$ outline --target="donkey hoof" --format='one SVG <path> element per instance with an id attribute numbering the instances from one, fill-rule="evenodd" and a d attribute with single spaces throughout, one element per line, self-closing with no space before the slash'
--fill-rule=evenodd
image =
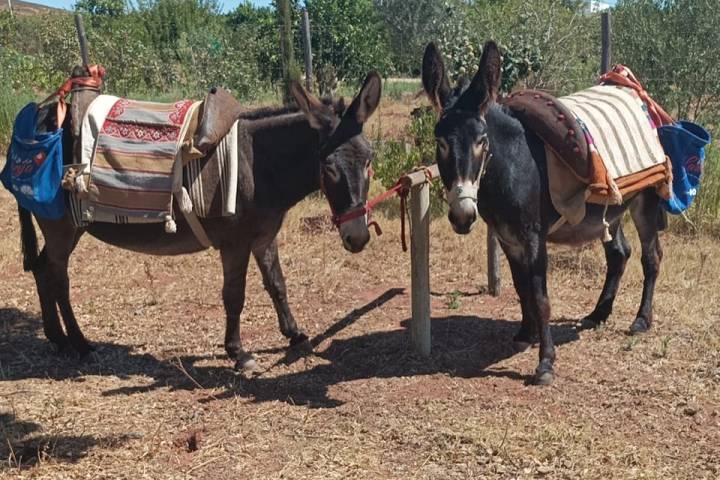
<path id="1" fill-rule="evenodd" d="M 518 340 L 514 340 L 513 343 L 513 349 L 514 349 L 516 353 L 520 353 L 525 352 L 531 348 L 532 344 L 531 342 L 527 341 Z"/>
<path id="2" fill-rule="evenodd" d="M 630 327 L 629 334 L 634 335 L 646 332 L 650 329 L 650 322 L 642 317 L 637 317 Z"/>
<path id="3" fill-rule="evenodd" d="M 578 330 L 593 330 L 598 328 L 602 326 L 603 322 L 595 319 L 592 315 L 588 315 L 582 319 L 577 327 Z"/>
<path id="4" fill-rule="evenodd" d="M 236 362 L 234 369 L 238 373 L 246 375 L 251 375 L 255 373 L 260 369 L 253 355 L 249 354 L 243 354 Z"/>
<path id="5" fill-rule="evenodd" d="M 308 337 L 305 333 L 300 333 L 292 337 L 290 341 L 290 348 L 301 354 L 309 354 L 313 352 L 313 348 L 311 343 Z"/>
<path id="6" fill-rule="evenodd" d="M 541 370 L 537 369 L 535 373 L 534 380 L 534 384 L 540 386 L 547 386 L 552 384 L 554 380 L 554 374 L 553 370 Z"/>

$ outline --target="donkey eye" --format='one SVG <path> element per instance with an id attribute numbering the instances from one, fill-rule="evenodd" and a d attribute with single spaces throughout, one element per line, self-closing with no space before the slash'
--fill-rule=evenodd
<path id="1" fill-rule="evenodd" d="M 476 158 L 482 156 L 483 152 L 486 147 L 486 140 L 483 138 L 474 143 L 473 146 L 473 153 Z"/>
<path id="2" fill-rule="evenodd" d="M 447 142 L 444 138 L 438 137 L 436 140 L 441 157 L 446 158 L 448 157 L 449 150 L 449 146 Z"/>

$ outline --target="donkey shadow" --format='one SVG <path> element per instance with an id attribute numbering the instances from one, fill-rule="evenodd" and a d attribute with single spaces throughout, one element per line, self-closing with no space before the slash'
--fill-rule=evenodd
<path id="1" fill-rule="evenodd" d="M 49 343 L 36 334 L 41 330 L 41 320 L 14 310 L 21 334 L 16 340 L 20 345 L 0 349 L 0 363 L 7 372 L 0 372 L 0 381 L 27 378 L 81 379 L 85 375 L 113 375 L 123 379 L 138 375 L 151 377 L 154 381 L 149 385 L 123 387 L 103 392 L 105 396 L 137 394 L 161 388 L 176 390 L 220 389 L 219 394 L 209 394 L 203 401 L 210 401 L 237 396 L 248 398 L 255 402 L 280 401 L 317 408 L 331 408 L 343 403 L 328 396 L 328 388 L 339 383 L 364 379 L 430 375 L 440 373 L 465 378 L 492 376 L 506 377 L 519 381 L 530 382 L 531 376 L 507 370 L 489 368 L 517 353 L 511 341 L 519 326 L 517 321 L 458 315 L 432 318 L 432 355 L 427 359 L 414 354 L 410 346 L 409 319 L 402 320 L 400 329 L 373 332 L 347 338 L 334 338 L 344 329 L 360 321 L 364 315 L 402 293 L 402 289 L 390 289 L 361 308 L 352 311 L 311 340 L 316 352 L 312 354 L 325 361 L 307 370 L 272 376 L 273 367 L 282 364 L 289 365 L 300 359 L 290 351 L 260 376 L 248 378 L 236 375 L 230 367 L 197 365 L 212 356 L 185 355 L 173 360 L 160 360 L 149 354 L 134 354 L 133 347 L 104 343 L 96 344 L 98 361 L 78 365 L 76 359 L 48 360 Z M 572 321 L 552 323 L 552 333 L 557 346 L 579 339 Z M 328 339 L 332 339 L 328 347 L 318 352 L 317 346 Z M 0 331 L 8 311 L 0 309 Z M 259 355 L 281 351 L 275 348 L 258 351 Z M 28 329 L 34 329 L 36 335 L 28 335 Z M 25 354 L 18 355 L 20 347 Z"/>

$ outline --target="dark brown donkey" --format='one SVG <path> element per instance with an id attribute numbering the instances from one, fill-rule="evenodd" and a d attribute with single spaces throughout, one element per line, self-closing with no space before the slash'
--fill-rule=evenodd
<path id="1" fill-rule="evenodd" d="M 236 216 L 201 220 L 213 245 L 220 249 L 224 278 L 222 294 L 226 313 L 225 349 L 239 369 L 250 370 L 256 367 L 252 356 L 243 349 L 240 337 L 239 322 L 245 299 L 246 276 L 250 255 L 254 256 L 260 269 L 265 287 L 272 298 L 282 334 L 290 340 L 290 346 L 308 346 L 308 338 L 298 327 L 288 305 L 286 287 L 278 255 L 276 237 L 288 209 L 322 186 L 333 213 L 342 214 L 365 205 L 369 184 L 368 168 L 372 158 L 371 146 L 362 133 L 363 126 L 378 106 L 381 94 L 381 80 L 375 72 L 368 74 L 359 93 L 346 109 L 342 100 L 330 103 L 319 101 L 298 84 L 292 87 L 299 109 L 266 109 L 243 113 L 240 117 L 241 125 L 238 145 L 242 162 L 239 181 Z M 41 305 L 45 336 L 60 349 L 71 347 L 83 356 L 94 350 L 81 332 L 71 307 L 69 292 L 68 260 L 80 238 L 85 232 L 109 244 L 137 252 L 156 255 L 177 255 L 197 252 L 203 249 L 180 214 L 177 219 L 177 233 L 166 234 L 162 224 L 140 225 L 94 224 L 82 229 L 76 228 L 68 215 L 58 221 L 37 219 L 46 243 L 38 256 L 36 235 L 30 212 L 20 209 L 21 231 L 26 271 L 31 270 L 35 278 Z M 361 216 L 341 225 L 339 229 L 344 248 L 352 252 L 360 252 L 370 239 L 366 216 Z M 65 163 L 73 163 L 70 147 L 65 154 Z M 60 324 L 57 308 L 59 308 L 67 335 Z M 78 92 L 77 98 L 81 101 L 83 92 Z"/>
<path id="2" fill-rule="evenodd" d="M 603 206 L 588 204 L 586 217 L 578 226 L 565 225 L 550 235 L 549 229 L 560 217 L 553 207 L 549 194 L 547 168 L 544 145 L 538 136 L 524 127 L 511 111 L 496 102 L 501 78 L 501 56 L 495 42 L 488 42 L 484 47 L 479 69 L 472 82 L 464 82 L 451 90 L 441 55 L 433 43 L 427 46 L 422 67 L 423 84 L 427 94 L 440 115 L 435 130 L 437 141 L 437 162 L 450 205 L 449 219 L 456 233 L 467 234 L 479 215 L 496 230 L 512 271 L 513 282 L 521 302 L 522 322 L 514 341 L 526 348 L 539 333 L 539 363 L 535 373 L 535 382 L 542 384 L 552 383 L 555 349 L 549 326 L 550 310 L 547 289 L 547 242 L 578 244 L 601 239 L 603 232 Z M 637 193 L 622 205 L 609 207 L 606 214 L 613 240 L 604 244 L 607 267 L 607 274 L 602 292 L 593 312 L 583 319 L 582 326 L 591 327 L 607 321 L 631 250 L 624 236 L 621 220 L 625 211 L 629 210 L 640 237 L 642 248 L 641 258 L 645 277 L 640 308 L 630 329 L 631 333 L 643 332 L 651 327 L 653 294 L 662 255 L 657 231 L 662 219 L 660 199 L 653 187 Z"/>

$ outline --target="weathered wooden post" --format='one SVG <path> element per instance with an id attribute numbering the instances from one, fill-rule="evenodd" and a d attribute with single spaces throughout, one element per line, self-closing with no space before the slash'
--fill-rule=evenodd
<path id="1" fill-rule="evenodd" d="M 11 0 L 7 0 L 9 11 L 11 18 L 14 18 L 14 14 L 12 2 Z"/>
<path id="2" fill-rule="evenodd" d="M 405 176 L 402 180 L 404 187 L 410 191 L 411 249 L 411 291 L 412 317 L 410 329 L 413 348 L 421 355 L 426 357 L 430 355 L 431 349 L 431 324 L 430 291 L 429 247 L 430 215 L 430 179 L 439 177 L 438 165 L 433 165 L 424 170 L 416 171 Z"/>
<path id="3" fill-rule="evenodd" d="M 606 10 L 601 13 L 602 31 L 602 46 L 601 69 L 601 75 L 607 73 L 611 67 L 612 49 L 611 36 L 612 32 L 611 27 L 611 18 L 609 10 Z"/>
<path id="4" fill-rule="evenodd" d="M 302 26 L 303 32 L 304 54 L 306 81 L 306 89 L 311 92 L 312 91 L 313 77 L 312 52 L 311 39 L 311 34 L 309 16 L 307 9 L 303 9 L 303 17 Z"/>
<path id="5" fill-rule="evenodd" d="M 431 349 L 431 322 L 430 299 L 429 248 L 429 236 L 430 216 L 429 211 L 430 197 L 429 193 L 430 187 L 427 181 L 412 187 L 410 195 L 411 225 L 411 273 L 412 317 L 411 332 L 413 347 L 421 356 L 429 356 Z"/>
<path id="6" fill-rule="evenodd" d="M 81 57 L 83 62 L 83 66 L 88 67 L 90 63 L 89 62 L 89 58 L 86 35 L 85 33 L 83 20 L 81 15 L 77 12 L 74 17 L 81 54 Z"/>
<path id="7" fill-rule="evenodd" d="M 83 61 L 83 66 L 87 67 L 90 63 L 90 57 L 87 50 L 87 39 L 85 36 L 85 25 L 83 24 L 82 17 L 79 13 L 75 13 L 75 28 L 77 29 L 78 37 L 78 42 L 80 45 L 80 55 Z"/>
<path id="8" fill-rule="evenodd" d="M 297 73 L 296 69 L 293 46 L 292 29 L 292 15 L 291 10 L 292 8 L 290 0 L 278 0 L 277 5 L 277 14 L 279 17 L 280 41 L 283 75 L 283 100 L 285 104 L 289 104 L 293 102 L 293 97 L 290 91 L 290 86 Z"/>

